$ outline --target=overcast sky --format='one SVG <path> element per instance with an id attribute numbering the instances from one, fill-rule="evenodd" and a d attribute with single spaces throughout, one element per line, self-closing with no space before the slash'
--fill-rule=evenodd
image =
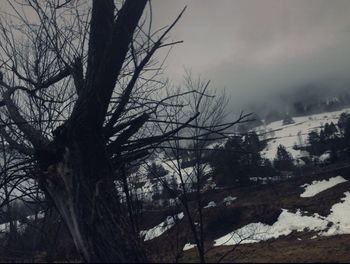
<path id="1" fill-rule="evenodd" d="M 181 78 L 185 67 L 211 80 L 213 85 L 219 88 L 225 87 L 233 97 L 233 102 L 239 104 L 247 100 L 258 99 L 268 91 L 280 92 L 305 83 L 325 83 L 332 80 L 332 86 L 342 82 L 349 77 L 350 63 L 350 0 L 344 0 L 196 0 L 153 0 L 154 25 L 158 26 L 169 24 L 177 15 L 186 4 L 187 9 L 183 17 L 171 34 L 172 40 L 184 40 L 184 43 L 174 48 L 167 62 L 167 72 L 170 78 L 177 84 Z"/>
<path id="2" fill-rule="evenodd" d="M 194 74 L 201 74 L 204 78 L 212 80 L 212 86 L 221 89 L 226 88 L 232 98 L 233 104 L 240 108 L 248 101 L 263 100 L 265 95 L 277 94 L 308 83 L 323 85 L 330 89 L 350 81 L 350 0 L 152 0 L 154 29 L 171 24 L 185 5 L 187 8 L 185 14 L 170 34 L 172 40 L 184 40 L 183 44 L 177 45 L 172 51 L 167 61 L 167 74 L 174 84 L 179 84 L 186 68 L 191 69 Z M 0 0 L 0 8 L 4 9 L 4 1 Z"/>

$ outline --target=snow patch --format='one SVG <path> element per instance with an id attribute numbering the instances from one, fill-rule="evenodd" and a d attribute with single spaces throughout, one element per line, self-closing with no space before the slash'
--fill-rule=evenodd
<path id="1" fill-rule="evenodd" d="M 251 243 L 255 243 L 282 236 L 286 236 L 293 232 L 312 231 L 318 232 L 318 236 L 328 236 L 344 234 L 350 234 L 350 192 L 345 192 L 341 202 L 334 204 L 331 209 L 331 213 L 326 217 L 321 216 L 316 213 L 311 216 L 306 216 L 307 212 L 301 212 L 299 208 L 296 213 L 292 213 L 285 209 L 283 209 L 277 221 L 272 225 L 268 225 L 261 223 L 252 223 L 247 225 L 224 236 L 219 238 L 214 241 L 214 246 L 244 244 Z M 317 235 L 310 238 L 313 239 L 317 238 Z"/>
<path id="2" fill-rule="evenodd" d="M 213 201 L 212 201 L 208 203 L 209 204 L 204 207 L 205 208 L 207 208 L 216 207 L 216 203 Z"/>
<path id="3" fill-rule="evenodd" d="M 186 243 L 184 246 L 183 251 L 186 251 L 196 247 L 196 245 L 194 244 Z"/>
<path id="4" fill-rule="evenodd" d="M 233 204 L 231 203 L 237 199 L 237 197 L 235 197 L 229 196 L 225 198 L 224 197 L 223 203 L 227 206 Z"/>
<path id="5" fill-rule="evenodd" d="M 144 241 L 152 240 L 153 239 L 160 236 L 165 232 L 170 229 L 176 224 L 176 220 L 180 220 L 184 217 L 184 213 L 182 212 L 174 216 L 168 216 L 165 221 L 162 222 L 156 226 L 148 230 L 144 230 L 140 231 L 140 236 L 144 238 Z"/>
<path id="6" fill-rule="evenodd" d="M 15 227 L 17 232 L 21 234 L 23 234 L 27 227 L 27 224 L 17 220 L 18 221 L 14 221 L 13 223 Z M 0 224 L 0 233 L 10 233 L 10 222 L 6 222 L 8 223 Z"/>
<path id="7" fill-rule="evenodd" d="M 319 162 L 324 163 L 325 163 L 330 160 L 331 156 L 331 153 L 328 151 L 324 153 L 319 157 Z"/>
<path id="8" fill-rule="evenodd" d="M 17 221 L 13 221 L 13 223 L 18 233 L 23 234 L 25 231 L 28 225 L 25 221 L 19 220 L 15 220 Z M 26 219 L 30 221 L 34 221 L 36 219 L 41 219 L 45 217 L 45 212 L 41 211 L 36 215 L 31 215 L 26 217 Z M 7 223 L 0 224 L 0 233 L 9 233 L 10 231 L 10 222 L 5 222 Z"/>
<path id="9" fill-rule="evenodd" d="M 313 216 L 303 216 L 300 210 L 295 213 L 288 212 L 286 209 L 282 209 L 282 212 L 279 217 L 277 221 L 272 225 L 268 225 L 261 223 L 252 223 L 245 226 L 224 236 L 219 238 L 214 241 L 214 246 L 231 245 L 253 243 L 264 241 L 270 239 L 288 235 L 294 231 L 300 232 L 305 230 L 312 231 L 319 231 L 323 230 L 327 227 L 328 221 L 323 217 L 315 213 Z"/>
<path id="10" fill-rule="evenodd" d="M 305 191 L 299 196 L 304 198 L 308 197 L 312 197 L 321 192 L 328 189 L 333 187 L 341 183 L 347 182 L 348 181 L 341 176 L 337 176 L 335 177 L 329 178 L 328 180 L 314 181 L 310 184 L 306 184 L 299 186 L 305 188 Z"/>
<path id="11" fill-rule="evenodd" d="M 350 234 L 350 192 L 345 192 L 345 197 L 340 200 L 343 201 L 332 206 L 330 215 L 327 217 L 329 221 L 333 221 L 334 225 L 330 227 L 327 231 L 322 233 L 322 235 L 327 236 L 343 234 Z"/>

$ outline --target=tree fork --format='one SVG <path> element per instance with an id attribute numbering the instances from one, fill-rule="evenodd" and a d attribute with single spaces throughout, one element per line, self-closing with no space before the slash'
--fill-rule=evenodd
<path id="1" fill-rule="evenodd" d="M 114 183 L 114 173 L 105 150 L 104 142 L 99 133 L 91 133 L 83 135 L 76 139 L 66 136 L 66 129 L 62 128 L 56 135 L 55 140 L 45 149 L 37 152 L 37 157 L 42 173 L 40 180 L 40 185 L 51 199 L 65 222 L 77 249 L 85 262 L 145 262 L 146 256 L 142 249 L 141 243 L 126 218 L 125 210 L 121 206 Z"/>

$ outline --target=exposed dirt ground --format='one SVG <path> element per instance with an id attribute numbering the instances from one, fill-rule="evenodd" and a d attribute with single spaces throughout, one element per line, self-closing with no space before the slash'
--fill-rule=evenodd
<path id="1" fill-rule="evenodd" d="M 273 224 L 281 212 L 281 208 L 293 211 L 300 209 L 311 214 L 316 213 L 325 216 L 329 214 L 332 206 L 340 201 L 346 191 L 350 190 L 350 168 L 343 168 L 319 173 L 315 175 L 291 179 L 273 184 L 210 191 L 204 194 L 204 205 L 213 200 L 218 206 L 204 210 L 204 217 L 207 248 L 212 248 L 213 240 L 227 234 L 232 231 L 252 222 L 261 222 L 267 224 Z M 289 236 L 253 244 L 241 244 L 232 251 L 233 247 L 217 247 L 207 251 L 207 261 L 216 262 L 226 254 L 228 254 L 221 262 L 340 262 L 350 262 L 350 235 L 343 235 L 339 236 L 311 238 L 314 234 L 311 232 L 293 233 Z M 184 262 L 197 262 L 198 260 L 195 249 L 182 252 L 183 245 L 189 242 L 193 243 L 185 218 L 178 227 L 167 232 L 158 238 L 151 240 L 147 245 L 155 261 L 174 262 L 176 258 Z M 304 190 L 299 186 L 317 180 L 327 179 L 339 174 L 349 181 L 338 185 L 309 198 L 301 198 L 300 195 Z M 169 212 L 157 213 L 153 212 L 151 216 L 146 214 L 142 224 L 145 229 L 151 227 L 148 223 L 159 223 L 164 220 L 164 215 Z M 229 195 L 238 198 L 231 205 L 227 206 L 222 203 L 223 199 Z M 152 221 L 146 220 L 152 217 Z"/>
<path id="2" fill-rule="evenodd" d="M 213 247 L 214 240 L 250 223 L 259 222 L 271 225 L 277 220 L 283 208 L 295 212 L 298 208 L 311 214 L 316 213 L 325 216 L 329 215 L 331 207 L 335 204 L 339 203 L 345 192 L 350 190 L 350 168 L 333 169 L 325 168 L 316 174 L 311 174 L 306 176 L 263 185 L 257 185 L 245 187 L 234 187 L 212 190 L 203 194 L 203 207 L 211 201 L 216 202 L 216 207 L 207 208 L 203 210 L 206 252 L 206 258 L 208 262 L 230 262 L 259 263 L 321 262 L 329 263 L 344 262 L 350 262 L 350 235 L 342 235 L 327 237 L 318 237 L 311 239 L 317 234 L 313 232 L 293 233 L 289 235 L 263 242 L 250 244 L 243 244 L 236 247 L 230 246 Z M 187 216 L 177 225 L 160 236 L 145 243 L 149 257 L 153 262 L 198 262 L 196 248 L 184 252 L 183 248 L 186 243 L 195 244 L 189 228 Z M 349 181 L 335 186 L 309 198 L 301 198 L 300 195 L 304 190 L 301 185 L 317 180 L 327 179 L 338 175 L 342 176 Z M 167 216 L 176 214 L 184 210 L 180 208 L 174 209 L 165 208 L 161 210 L 153 210 L 144 212 L 139 221 L 140 230 L 150 229 L 165 220 Z M 25 255 L 17 258 L 5 257 L 10 254 L 2 249 L 6 254 L 0 253 L 0 262 L 49 262 L 47 256 L 40 251 L 31 260 Z M 54 259 L 60 259 L 64 262 L 70 262 L 75 259 L 74 247 L 72 243 L 68 241 L 61 250 L 64 254 L 59 253 Z M 238 197 L 230 205 L 224 204 L 223 199 L 229 196 Z M 192 201 L 190 207 L 192 211 L 196 203 Z M 43 240 L 48 244 L 48 240 Z M 73 253 L 65 254 L 72 251 Z"/>
<path id="3" fill-rule="evenodd" d="M 318 262 L 335 263 L 339 262 L 344 263 L 350 263 L 350 235 L 337 236 L 317 238 L 315 239 L 305 238 L 299 235 L 300 240 L 292 236 L 287 238 L 283 238 L 266 242 L 262 242 L 254 244 L 245 244 L 238 247 L 231 253 L 226 256 L 221 262 L 256 263 L 264 263 L 268 262 L 277 263 L 284 262 L 282 263 Z M 229 252 L 234 247 L 217 247 L 207 255 L 208 262 L 217 262 L 221 257 Z M 195 250 L 189 250 L 181 261 L 188 262 L 196 262 L 197 258 Z"/>

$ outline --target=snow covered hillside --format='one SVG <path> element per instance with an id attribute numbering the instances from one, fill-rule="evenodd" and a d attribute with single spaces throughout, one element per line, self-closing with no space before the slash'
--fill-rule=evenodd
<path id="1" fill-rule="evenodd" d="M 308 152 L 294 149 L 294 146 L 302 147 L 308 145 L 308 134 L 312 131 L 320 131 L 326 123 L 332 123 L 337 124 L 340 115 L 345 112 L 350 113 L 350 108 L 347 108 L 337 111 L 298 117 L 293 117 L 294 124 L 283 125 L 283 120 L 276 121 L 268 124 L 257 127 L 254 130 L 258 135 L 260 139 L 266 141 L 267 145 L 261 152 L 262 157 L 273 161 L 276 156 L 277 149 L 280 144 L 285 147 L 295 161 L 296 165 L 305 164 L 301 158 L 310 156 Z M 192 166 L 184 167 L 181 160 L 172 159 L 162 152 L 157 152 L 148 160 L 132 173 L 128 179 L 131 189 L 135 190 L 135 194 L 140 200 L 149 201 L 153 201 L 154 194 L 163 192 L 164 187 L 164 183 L 175 185 L 179 188 L 182 183 L 190 190 L 196 181 L 196 168 Z M 207 146 L 208 150 L 217 147 L 224 147 L 225 141 L 215 142 Z M 152 166 L 157 168 L 161 167 L 164 173 L 161 175 L 149 175 L 152 170 Z M 209 174 L 212 169 L 208 164 L 204 164 L 202 169 L 204 174 Z M 329 158 L 329 153 L 325 153 L 318 158 L 321 161 Z M 215 182 L 208 180 L 208 188 L 215 188 Z M 167 203 L 171 204 L 175 202 L 173 199 L 167 199 Z M 164 199 L 156 199 L 161 202 Z M 120 188 L 122 194 L 122 186 Z"/>
<path id="2" fill-rule="evenodd" d="M 311 238 L 313 239 L 319 236 L 330 236 L 342 234 L 350 234 L 350 219 L 349 215 L 350 203 L 350 193 L 348 190 L 344 195 L 340 202 L 335 203 L 331 208 L 328 216 L 322 216 L 317 213 L 311 215 L 306 211 L 302 211 L 298 208 L 295 213 L 283 209 L 276 222 L 271 225 L 264 224 L 259 222 L 246 225 L 226 235 L 219 238 L 214 241 L 214 246 L 229 245 L 235 245 L 241 243 L 256 243 L 258 242 L 289 235 L 293 232 L 315 231 L 317 234 Z M 338 184 L 346 182 L 348 181 L 341 176 L 337 176 L 327 180 L 317 181 L 313 181 L 312 184 L 306 184 L 299 186 L 306 189 L 299 197 L 305 198 L 312 197 L 319 193 L 331 188 Z"/>
<path id="3" fill-rule="evenodd" d="M 304 146 L 308 144 L 307 139 L 308 135 L 312 131 L 319 131 L 326 123 L 330 123 L 332 122 L 336 124 L 338 120 L 341 113 L 345 112 L 350 113 L 350 108 L 345 108 L 345 109 L 333 112 L 329 112 L 318 114 L 306 116 L 296 117 L 293 118 L 295 122 L 294 124 L 284 125 L 283 124 L 282 120 L 276 121 L 266 125 L 260 126 L 254 129 L 260 137 L 261 140 L 267 140 L 267 145 L 262 152 L 262 156 L 268 159 L 272 160 L 276 157 L 277 148 L 280 144 L 284 145 L 289 152 L 290 152 L 294 159 L 297 159 L 304 156 L 306 156 L 309 154 L 302 151 L 293 149 L 293 145 Z"/>
<path id="4" fill-rule="evenodd" d="M 193 184 L 197 182 L 196 173 L 198 168 L 195 166 L 191 166 L 185 167 L 181 164 L 182 160 L 172 160 L 164 157 L 163 153 L 158 153 L 158 155 L 142 163 L 137 170 L 128 177 L 128 180 L 130 187 L 135 189 L 138 199 L 146 201 L 152 201 L 155 194 L 160 193 L 164 190 L 164 184 L 170 185 L 176 185 L 176 187 L 180 187 L 183 183 L 187 190 L 187 191 L 191 191 Z M 209 174 L 212 170 L 209 164 L 203 164 L 200 169 L 202 174 L 205 175 Z M 160 175 L 152 169 L 152 164 L 156 164 L 157 166 L 161 166 L 164 170 L 164 175 Z M 170 204 L 175 203 L 174 199 L 171 198 L 166 201 Z M 207 182 L 213 187 L 215 185 L 210 178 Z M 118 186 L 121 192 L 122 194 L 122 186 Z M 163 203 L 161 199 L 159 203 Z"/>

